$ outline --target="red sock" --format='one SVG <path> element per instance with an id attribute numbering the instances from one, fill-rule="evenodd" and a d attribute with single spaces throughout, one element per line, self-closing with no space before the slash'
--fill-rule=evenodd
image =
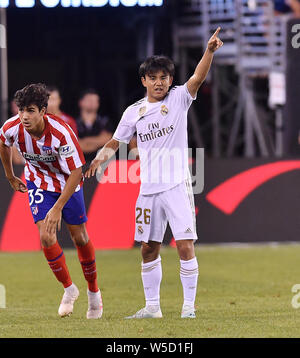
<path id="1" fill-rule="evenodd" d="M 97 278 L 97 274 L 95 258 L 95 251 L 91 241 L 89 240 L 87 244 L 83 246 L 76 246 L 78 252 L 78 256 L 81 264 L 84 276 L 88 284 L 88 289 L 93 292 L 97 292 L 98 290 Z"/>
<path id="2" fill-rule="evenodd" d="M 56 241 L 57 242 L 53 245 L 49 247 L 43 247 L 43 249 L 44 253 L 49 265 L 52 270 L 58 281 L 62 283 L 65 288 L 71 285 L 72 281 L 67 267 L 64 254 L 58 242 Z"/>

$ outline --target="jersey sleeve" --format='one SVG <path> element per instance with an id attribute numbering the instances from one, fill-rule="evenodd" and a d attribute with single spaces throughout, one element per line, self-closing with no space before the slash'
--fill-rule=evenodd
<path id="1" fill-rule="evenodd" d="M 10 139 L 12 138 L 8 138 L 2 127 L 0 130 L 0 139 L 6 146 L 11 147 L 13 144 L 12 140 Z"/>
<path id="2" fill-rule="evenodd" d="M 173 96 L 176 103 L 180 103 L 183 108 L 187 110 L 191 105 L 193 101 L 197 98 L 197 94 L 195 97 L 192 97 L 187 87 L 187 83 L 184 84 L 184 85 L 173 87 L 171 90 L 171 92 Z"/>
<path id="3" fill-rule="evenodd" d="M 7 146 L 9 147 L 13 146 L 15 139 L 16 131 L 18 127 L 19 122 L 20 122 L 18 118 L 14 117 L 5 122 L 1 128 L 0 131 L 0 138 L 3 143 Z"/>
<path id="4" fill-rule="evenodd" d="M 85 164 L 85 160 L 84 155 L 76 137 L 73 132 L 66 127 L 60 141 L 60 145 L 58 149 L 58 153 L 59 155 L 58 159 L 62 168 L 68 169 L 70 171 L 74 170 L 81 167 Z"/>
<path id="5" fill-rule="evenodd" d="M 129 106 L 129 108 L 127 108 L 123 114 L 121 119 L 113 136 L 114 139 L 120 142 L 124 142 L 127 144 L 129 143 L 133 136 L 136 131 L 135 121 L 133 119 L 133 115 L 132 111 Z"/>

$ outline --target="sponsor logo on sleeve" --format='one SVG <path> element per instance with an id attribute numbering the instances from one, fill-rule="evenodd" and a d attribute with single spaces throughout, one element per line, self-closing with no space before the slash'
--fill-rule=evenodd
<path id="1" fill-rule="evenodd" d="M 65 158 L 72 156 L 72 155 L 74 152 L 74 147 L 70 145 L 64 145 L 59 148 L 59 155 L 62 157 L 67 157 Z"/>

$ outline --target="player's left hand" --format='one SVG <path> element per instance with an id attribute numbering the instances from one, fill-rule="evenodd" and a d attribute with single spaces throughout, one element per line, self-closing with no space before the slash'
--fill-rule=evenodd
<path id="1" fill-rule="evenodd" d="M 44 220 L 44 222 L 46 226 L 46 232 L 50 234 L 56 234 L 56 230 L 58 229 L 58 232 L 61 228 L 61 210 L 58 209 L 54 207 L 52 207 L 48 212 Z"/>
<path id="2" fill-rule="evenodd" d="M 223 42 L 219 39 L 218 35 L 221 29 L 221 27 L 218 27 L 214 34 L 211 37 L 208 42 L 207 47 L 209 51 L 213 53 L 220 48 L 223 44 Z"/>

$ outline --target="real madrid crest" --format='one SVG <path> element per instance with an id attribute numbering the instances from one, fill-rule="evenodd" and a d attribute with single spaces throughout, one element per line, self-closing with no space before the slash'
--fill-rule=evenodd
<path id="1" fill-rule="evenodd" d="M 161 108 L 161 114 L 164 116 L 168 114 L 168 108 L 164 105 L 162 105 Z"/>
<path id="2" fill-rule="evenodd" d="M 142 106 L 144 107 L 140 107 L 139 110 L 139 116 L 141 117 L 145 114 L 146 110 L 146 106 Z"/>
<path id="3" fill-rule="evenodd" d="M 139 225 L 137 229 L 138 229 L 138 233 L 140 234 L 144 234 L 142 233 L 144 232 L 142 226 Z"/>

